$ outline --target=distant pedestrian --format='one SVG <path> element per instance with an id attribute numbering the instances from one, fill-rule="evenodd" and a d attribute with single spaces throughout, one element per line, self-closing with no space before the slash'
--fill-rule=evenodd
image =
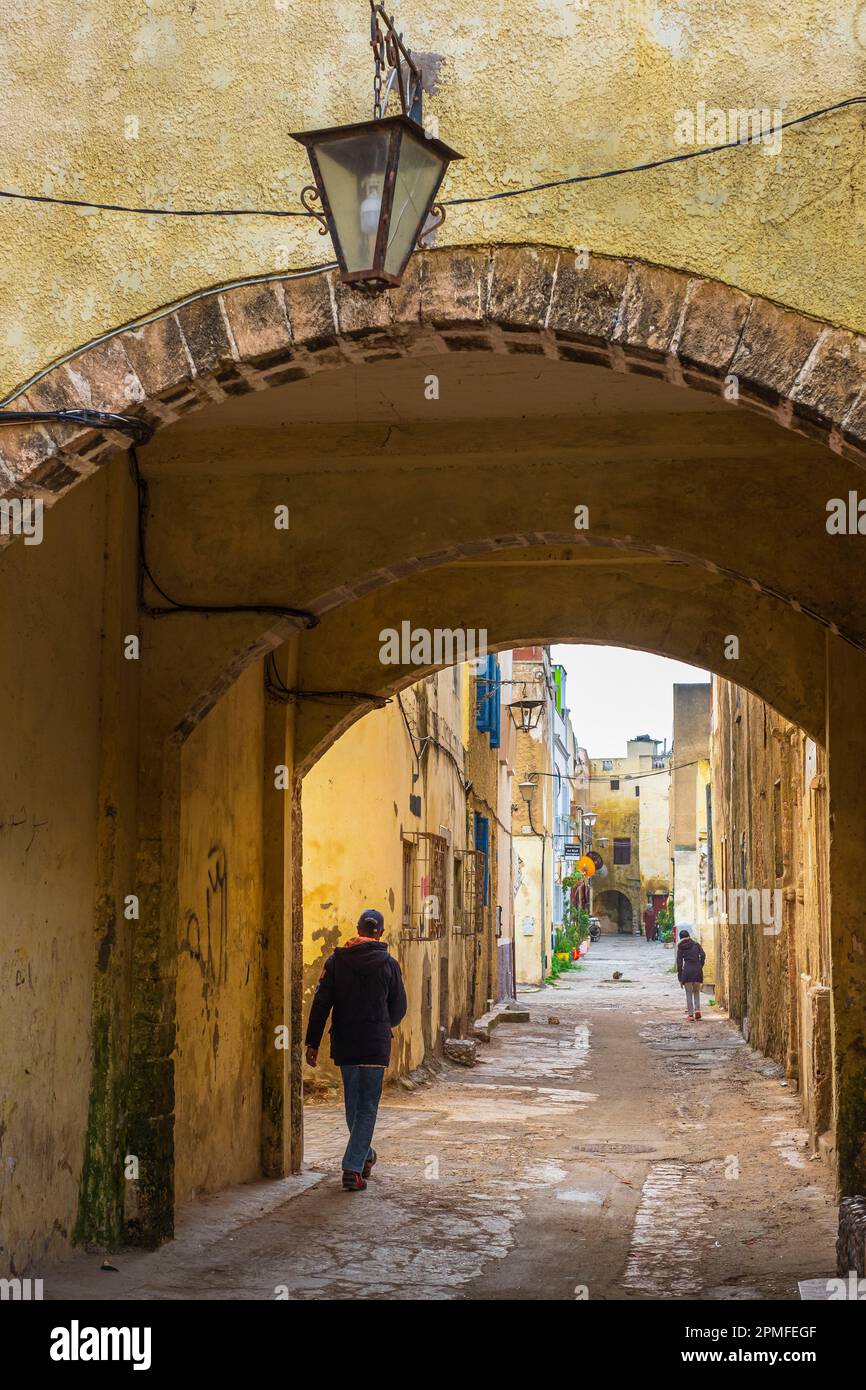
<path id="1" fill-rule="evenodd" d="M 356 935 L 328 956 L 312 1004 L 305 1041 L 307 1063 L 314 1068 L 328 1016 L 332 1011 L 330 1038 L 331 1058 L 341 1069 L 349 1141 L 342 1162 L 342 1185 L 347 1192 L 364 1190 L 377 1156 L 372 1144 L 385 1069 L 390 1059 L 392 1029 L 405 1017 L 407 1002 L 400 967 L 381 940 L 385 921 L 380 911 L 368 908 L 358 919 Z"/>
<path id="2" fill-rule="evenodd" d="M 703 980 L 703 967 L 706 958 L 704 949 L 697 941 L 692 939 L 688 931 L 684 929 L 679 931 L 676 961 L 679 984 L 686 990 L 686 1012 L 688 1021 L 701 1020 L 700 1003 L 700 987 Z"/>

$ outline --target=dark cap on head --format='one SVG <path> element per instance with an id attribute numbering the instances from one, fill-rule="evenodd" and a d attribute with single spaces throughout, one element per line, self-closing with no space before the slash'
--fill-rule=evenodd
<path id="1" fill-rule="evenodd" d="M 685 929 L 681 929 L 678 934 L 680 940 L 684 938 L 690 939 L 690 933 Z"/>
<path id="2" fill-rule="evenodd" d="M 368 935 L 377 934 L 384 930 L 384 918 L 382 913 L 375 909 L 365 909 L 359 917 L 357 924 L 357 930 L 362 934 Z"/>

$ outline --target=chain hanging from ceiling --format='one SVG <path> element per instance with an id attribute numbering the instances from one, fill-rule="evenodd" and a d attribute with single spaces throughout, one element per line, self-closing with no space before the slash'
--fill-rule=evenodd
<path id="1" fill-rule="evenodd" d="M 371 0 L 371 45 L 374 57 L 373 106 L 374 119 L 381 119 L 386 107 L 391 85 L 396 83 L 403 113 L 421 125 L 422 97 L 422 81 L 421 72 L 403 41 L 402 33 L 397 33 L 393 18 L 387 14 L 383 4 Z M 383 97 L 383 71 L 388 68 L 385 93 Z"/>

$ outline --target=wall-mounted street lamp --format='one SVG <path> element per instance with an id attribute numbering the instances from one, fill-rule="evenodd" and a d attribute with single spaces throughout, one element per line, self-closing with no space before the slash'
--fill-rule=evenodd
<path id="1" fill-rule="evenodd" d="M 321 222 L 321 233 L 330 232 L 343 282 L 376 290 L 399 285 L 406 265 L 432 212 L 437 218 L 427 231 L 444 221 L 444 208 L 433 203 L 450 161 L 463 157 L 439 140 L 426 136 L 422 123 L 422 80 L 420 71 L 382 5 L 371 0 L 371 44 L 374 54 L 374 120 L 291 135 L 306 147 L 316 185 L 303 188 L 300 201 Z M 388 94 L 396 84 L 403 110 L 400 115 L 386 116 Z M 382 71 L 386 63 L 390 70 L 382 97 Z M 319 202 L 321 212 L 311 206 L 311 201 Z"/>
<path id="2" fill-rule="evenodd" d="M 520 699 L 510 703 L 507 707 L 515 728 L 525 733 L 531 732 L 538 726 L 544 704 L 543 699 Z"/>
<path id="3" fill-rule="evenodd" d="M 538 786 L 537 778 L 529 777 L 518 783 L 518 787 L 525 804 L 529 826 L 524 828 L 524 833 L 536 833 L 532 816 L 532 802 L 534 794 Z"/>

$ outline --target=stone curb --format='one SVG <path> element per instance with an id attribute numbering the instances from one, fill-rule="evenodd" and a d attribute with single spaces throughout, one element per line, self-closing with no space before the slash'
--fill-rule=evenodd
<path id="1" fill-rule="evenodd" d="M 474 1022 L 471 1032 L 472 1037 L 490 1043 L 492 1029 L 501 1023 L 530 1022 L 530 1012 L 516 1005 L 514 1001 L 502 1001 L 491 1010 Z"/>

